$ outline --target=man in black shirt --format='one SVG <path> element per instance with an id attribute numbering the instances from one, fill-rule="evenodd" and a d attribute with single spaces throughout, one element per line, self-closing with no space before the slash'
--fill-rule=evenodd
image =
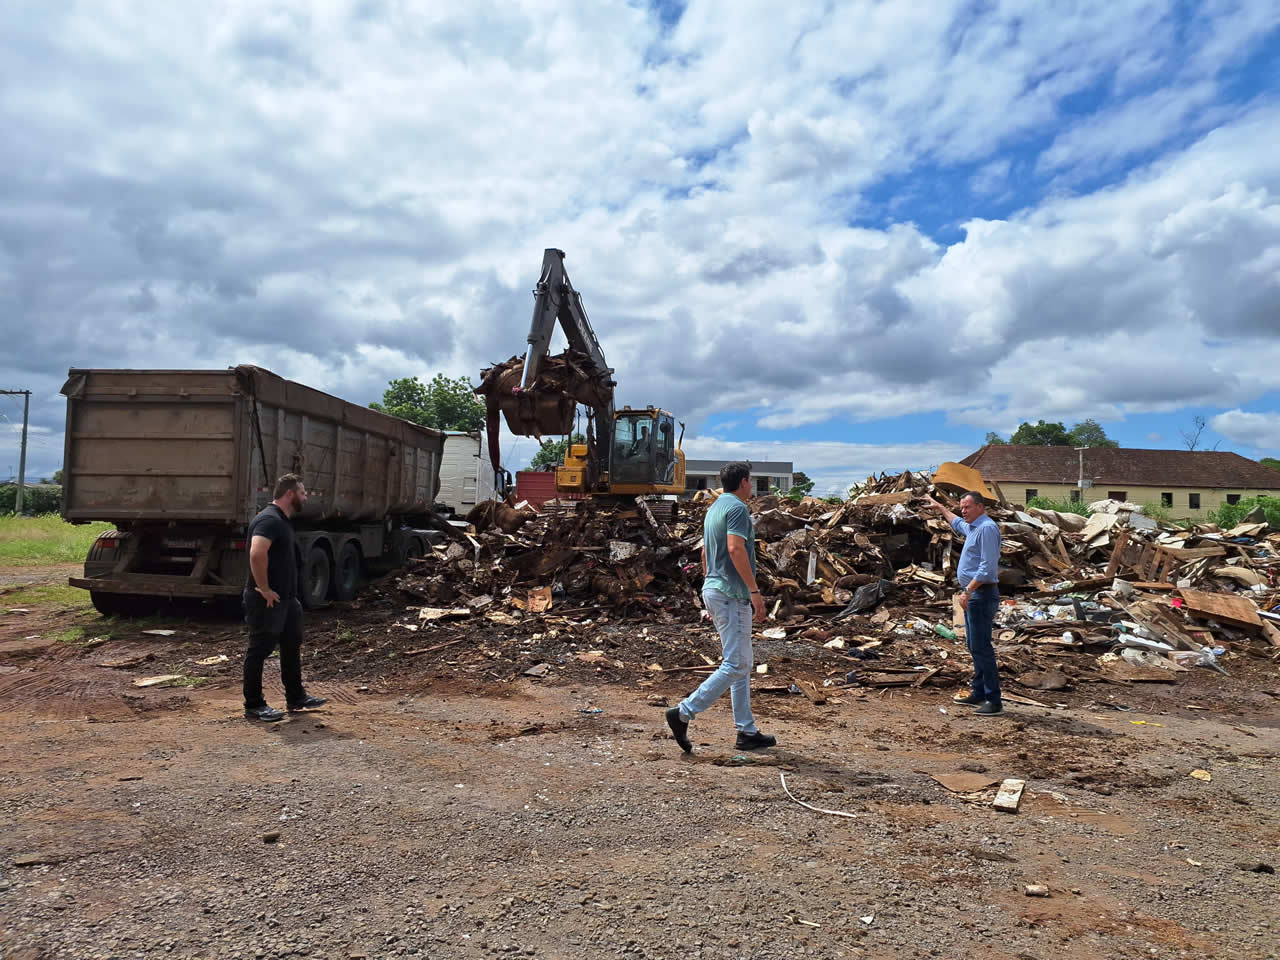
<path id="1" fill-rule="evenodd" d="M 267 721 L 282 720 L 285 713 L 266 704 L 262 689 L 263 664 L 277 645 L 280 649 L 280 669 L 289 711 L 322 706 L 327 700 L 306 694 L 301 677 L 302 610 L 298 595 L 298 567 L 294 532 L 289 520 L 306 503 L 307 495 L 302 479 L 293 473 L 278 478 L 273 494 L 274 501 L 253 518 L 247 532 L 250 573 L 243 592 L 243 601 L 249 632 L 249 644 L 244 663 L 243 688 L 246 717 Z"/>

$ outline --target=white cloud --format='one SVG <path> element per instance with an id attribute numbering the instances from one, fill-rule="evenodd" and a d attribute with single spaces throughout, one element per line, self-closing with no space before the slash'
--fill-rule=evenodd
<path id="1" fill-rule="evenodd" d="M 1250 447 L 1270 455 L 1280 454 L 1280 413 L 1268 412 L 1249 412 L 1236 408 L 1212 417 L 1209 421 L 1210 427 L 1235 443 Z"/>
<path id="2" fill-rule="evenodd" d="M 1222 101 L 1221 69 L 1251 54 L 1275 26 L 1275 4 L 1254 0 L 1200 4 L 1189 35 L 1174 4 L 1088 1 L 1050 16 L 1025 17 L 1025 5 L 996 3 L 977 17 L 968 2 L 732 4 L 694 0 L 669 34 L 640 4 L 577 8 L 544 0 L 456 5 L 283 0 L 267 14 L 248 3 L 47 5 L 0 14 L 0 60 L 8 67 L 0 113 L 11 155 L 0 191 L 0 324 L 25 344 L 5 376 L 37 390 L 32 419 L 53 432 L 45 472 L 55 469 L 63 403 L 56 391 L 68 366 L 264 366 L 360 403 L 377 398 L 388 379 L 410 374 L 469 375 L 523 349 L 542 247 L 561 246 L 619 381 L 619 403 L 663 405 L 697 430 L 710 414 L 756 409 L 766 431 L 833 421 L 838 439 L 865 421 L 945 410 L 951 422 L 1006 432 L 1023 419 L 1107 419 L 1186 406 L 1246 407 L 1272 387 L 1280 349 L 1280 158 L 1272 148 L 1280 109 L 1264 98 L 1247 110 Z M 1042 164 L 1068 184 L 1135 153 L 1165 150 L 1151 163 L 1089 194 L 1053 193 L 1000 220 L 985 205 L 1036 163 L 1029 147 L 1053 137 Z M 946 247 L 929 235 L 915 177 L 936 181 L 965 237 Z M 1063 124 L 1068 98 L 1101 99 L 1097 111 Z M 898 205 L 876 197 L 897 177 L 905 182 Z"/>

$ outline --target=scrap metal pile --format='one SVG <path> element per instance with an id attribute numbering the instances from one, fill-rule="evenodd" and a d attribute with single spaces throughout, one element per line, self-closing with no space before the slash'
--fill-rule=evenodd
<path id="1" fill-rule="evenodd" d="M 1223 671 L 1235 657 L 1280 657 L 1280 536 L 1258 520 L 1225 532 L 1206 525 L 1185 529 L 1155 522 L 1136 505 L 1106 501 L 1091 505 L 1091 516 L 991 504 L 987 511 L 1002 529 L 1001 605 L 995 639 L 1003 671 L 1028 690 L 1059 690 L 1084 682 L 1168 681 L 1198 665 Z M 715 638 L 700 609 L 702 519 L 711 497 L 685 502 L 638 499 L 620 506 L 591 501 L 549 502 L 541 510 L 482 504 L 468 519 L 474 526 L 421 560 L 396 585 L 410 604 L 402 625 L 416 633 L 440 633 L 453 648 L 472 634 L 502 632 L 545 639 L 549 621 L 561 625 L 566 644 L 539 646 L 541 674 L 582 659 L 602 624 L 625 625 L 637 642 L 585 661 L 650 672 L 689 659 L 689 635 L 707 641 L 700 658 L 711 664 Z M 925 499 L 932 495 L 956 509 L 956 500 L 924 474 L 873 477 L 844 502 L 762 496 L 749 503 L 756 522 L 758 577 L 770 617 L 759 629 L 757 661 L 780 660 L 812 700 L 832 686 L 884 687 L 966 683 L 971 668 L 963 649 L 963 614 L 955 604 L 954 571 L 963 541 Z"/>

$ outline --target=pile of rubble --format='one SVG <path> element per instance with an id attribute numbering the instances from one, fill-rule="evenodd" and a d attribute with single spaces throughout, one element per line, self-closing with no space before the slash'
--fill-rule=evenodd
<path id="1" fill-rule="evenodd" d="M 995 639 L 1003 670 L 1030 690 L 1058 690 L 1083 682 L 1175 682 L 1176 675 L 1198 665 L 1224 671 L 1234 657 L 1280 657 L 1280 533 L 1269 533 L 1264 518 L 1227 531 L 1204 525 L 1186 529 L 1157 522 L 1132 503 L 1091 503 L 1089 516 L 1015 507 L 1001 501 L 987 509 L 1002 531 L 1001 592 Z M 688 502 L 641 498 L 617 506 L 593 500 L 549 503 L 539 510 L 494 503 L 480 506 L 468 519 L 472 526 L 416 564 L 396 585 L 408 606 L 402 628 L 446 641 L 411 653 L 464 644 L 468 636 L 485 636 L 491 657 L 504 631 L 527 651 L 531 635 L 541 641 L 537 676 L 571 661 L 654 672 L 689 659 L 688 634 L 715 640 L 700 608 L 702 519 L 711 495 Z M 870 479 L 846 502 L 759 496 L 749 503 L 756 522 L 758 576 L 770 619 L 758 628 L 765 656 L 790 664 L 788 688 L 821 700 L 825 688 L 855 684 L 874 687 L 964 683 L 971 667 L 963 651 L 963 615 L 955 601 L 954 572 L 962 542 L 928 502 L 930 496 L 956 507 L 952 492 L 963 488 L 911 472 Z M 615 653 L 590 649 L 605 624 L 625 624 L 638 643 L 615 645 Z M 716 647 L 712 642 L 685 671 L 710 669 Z M 547 632 L 567 642 L 547 645 Z"/>

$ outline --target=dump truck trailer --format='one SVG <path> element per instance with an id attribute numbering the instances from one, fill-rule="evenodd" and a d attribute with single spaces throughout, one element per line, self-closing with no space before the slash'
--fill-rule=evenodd
<path id="1" fill-rule="evenodd" d="M 247 526 L 271 500 L 275 479 L 286 473 L 300 474 L 309 494 L 305 509 L 295 517 L 302 603 L 311 608 L 356 595 L 365 573 L 392 568 L 422 555 L 441 537 L 441 520 L 431 511 L 438 492 L 444 433 L 345 401 L 251 365 L 221 370 L 135 370 L 71 369 L 62 391 L 67 398 L 62 515 L 69 522 L 107 521 L 117 528 L 98 537 L 86 556 L 84 576 L 69 579 L 71 585 L 89 590 L 96 608 L 104 614 L 137 615 L 153 611 L 163 599 L 233 597 L 240 594 L 248 576 Z"/>

